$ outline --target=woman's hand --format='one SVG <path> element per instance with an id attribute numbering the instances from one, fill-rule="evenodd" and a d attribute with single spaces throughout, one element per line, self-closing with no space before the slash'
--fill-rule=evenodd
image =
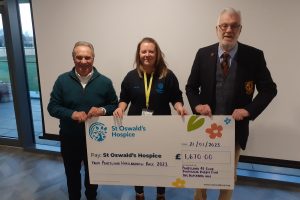
<path id="1" fill-rule="evenodd" d="M 188 114 L 187 110 L 186 109 L 182 104 L 181 102 L 176 102 L 174 106 L 174 107 L 178 114 L 179 115 L 183 116 Z"/>
<path id="2" fill-rule="evenodd" d="M 113 116 L 118 118 L 122 118 L 124 114 L 124 112 L 122 108 L 118 107 L 113 113 Z"/>

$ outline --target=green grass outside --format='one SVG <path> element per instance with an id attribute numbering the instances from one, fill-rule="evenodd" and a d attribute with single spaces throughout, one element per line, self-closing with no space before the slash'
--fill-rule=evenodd
<path id="1" fill-rule="evenodd" d="M 27 73 L 27 77 L 30 91 L 39 91 L 38 78 L 37 70 L 36 59 L 34 55 L 30 55 L 25 57 L 26 63 Z M 5 57 L 0 57 L 0 81 L 9 83 L 11 82 L 10 80 L 8 67 L 7 58 Z"/>

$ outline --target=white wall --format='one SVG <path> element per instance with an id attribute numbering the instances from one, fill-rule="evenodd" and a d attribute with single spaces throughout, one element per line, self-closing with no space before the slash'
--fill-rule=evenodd
<path id="1" fill-rule="evenodd" d="M 74 43 L 80 39 L 94 43 L 96 56 L 95 65 L 99 71 L 112 79 L 116 90 L 119 95 L 121 81 L 129 70 L 133 68 L 134 56 L 137 44 L 143 37 L 148 36 L 155 38 L 166 55 L 166 61 L 178 77 L 183 92 L 197 50 L 201 47 L 217 42 L 215 27 L 219 11 L 225 7 L 233 7 L 242 11 L 243 28 L 239 41 L 264 50 L 268 66 L 278 87 L 278 95 L 262 115 L 251 124 L 251 131 L 247 151 L 242 154 L 246 155 L 296 161 L 300 161 L 299 147 L 300 133 L 298 122 L 300 118 L 300 91 L 297 86 L 300 69 L 297 63 L 300 43 L 299 37 L 300 1 L 296 0 L 250 0 L 154 0 L 150 1 L 136 0 L 32 0 L 32 5 L 36 38 L 44 115 L 45 131 L 52 134 L 58 133 L 58 121 L 49 116 L 46 109 L 52 87 L 58 75 L 71 69 L 73 65 L 71 55 Z M 189 104 L 184 94 L 186 104 Z"/>

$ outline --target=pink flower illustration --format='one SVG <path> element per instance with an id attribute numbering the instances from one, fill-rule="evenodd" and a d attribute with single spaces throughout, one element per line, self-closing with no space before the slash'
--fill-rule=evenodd
<path id="1" fill-rule="evenodd" d="M 209 137 L 212 139 L 215 139 L 217 137 L 221 138 L 222 137 L 222 133 L 223 127 L 220 125 L 215 124 L 217 123 L 213 123 L 212 125 L 211 123 L 211 128 L 207 128 L 205 131 L 208 135 L 209 133 Z"/>

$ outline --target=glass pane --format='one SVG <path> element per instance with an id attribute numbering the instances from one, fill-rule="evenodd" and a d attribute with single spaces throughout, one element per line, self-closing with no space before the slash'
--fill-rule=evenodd
<path id="1" fill-rule="evenodd" d="M 12 92 L 11 85 L 9 68 L 7 58 L 5 43 L 3 27 L 2 19 L 2 15 L 0 13 L 0 123 L 0 137 L 3 138 L 10 138 L 17 139 L 18 137 L 16 123 L 14 107 L 13 102 Z"/>
<path id="2" fill-rule="evenodd" d="M 33 33 L 31 13 L 30 3 L 21 3 L 19 4 L 21 23 L 22 31 L 24 48 L 26 65 L 28 79 L 29 91 L 31 100 L 31 104 L 33 121 L 35 138 L 36 144 L 42 144 L 46 145 L 59 146 L 59 142 L 55 141 L 40 139 L 39 137 L 43 135 L 42 123 L 41 110 L 41 106 L 39 89 L 39 85 L 37 69 L 37 62 L 35 52 L 34 38 Z"/>

